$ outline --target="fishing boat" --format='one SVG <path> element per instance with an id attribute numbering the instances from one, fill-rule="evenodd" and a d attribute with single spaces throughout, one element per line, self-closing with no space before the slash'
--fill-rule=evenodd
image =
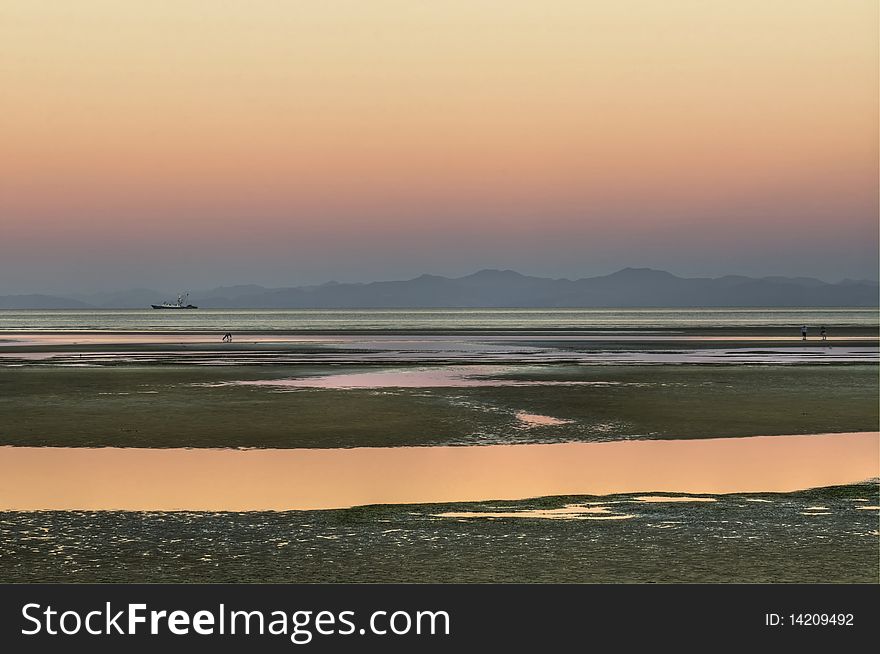
<path id="1" fill-rule="evenodd" d="M 159 304 L 153 304 L 150 306 L 154 309 L 197 309 L 198 307 L 189 303 L 188 298 L 189 292 L 184 294 L 178 294 L 176 303 L 166 302 Z"/>

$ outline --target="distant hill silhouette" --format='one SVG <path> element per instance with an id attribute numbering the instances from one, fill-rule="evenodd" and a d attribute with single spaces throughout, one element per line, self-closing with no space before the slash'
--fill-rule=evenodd
<path id="1" fill-rule="evenodd" d="M 203 308 L 352 308 L 529 307 L 727 307 L 742 306 L 765 307 L 828 306 L 877 307 L 880 290 L 877 282 L 848 280 L 833 284 L 810 278 L 724 276 L 719 278 L 683 278 L 667 272 L 645 268 L 626 268 L 609 275 L 573 280 L 528 276 L 509 270 L 484 270 L 459 278 L 425 275 L 410 280 L 361 283 L 329 283 L 321 285 L 272 289 L 254 285 L 231 286 L 191 292 L 190 301 Z M 0 308 L 142 308 L 172 295 L 145 289 L 90 296 L 79 295 L 69 299 L 50 296 L 0 296 Z"/>

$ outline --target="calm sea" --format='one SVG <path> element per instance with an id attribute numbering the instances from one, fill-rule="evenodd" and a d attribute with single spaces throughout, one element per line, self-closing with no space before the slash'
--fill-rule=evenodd
<path id="1" fill-rule="evenodd" d="M 0 331 L 54 331 L 77 330 L 128 331 L 198 331 L 209 330 L 256 331 L 376 329 L 381 330 L 528 329 L 659 329 L 777 327 L 798 327 L 804 323 L 815 329 L 819 327 L 878 327 L 878 310 L 862 308 L 670 308 L 633 309 L 359 309 L 319 310 L 298 309 L 284 310 L 223 309 L 175 310 L 0 310 Z"/>

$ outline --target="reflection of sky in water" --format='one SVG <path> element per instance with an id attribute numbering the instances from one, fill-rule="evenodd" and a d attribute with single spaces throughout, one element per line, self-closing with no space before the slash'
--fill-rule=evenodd
<path id="1" fill-rule="evenodd" d="M 353 448 L 347 449 L 183 449 L 0 447 L 0 510 L 79 509 L 169 510 L 174 509 L 245 511 L 335 508 L 374 504 L 461 501 L 565 495 L 635 493 L 639 503 L 708 503 L 702 494 L 791 490 L 851 483 L 880 476 L 880 433 L 866 433 L 705 439 L 620 441 L 599 443 L 580 442 L 540 445 L 511 445 Z M 806 505 L 804 509 L 828 506 L 824 504 Z"/>
<path id="2" fill-rule="evenodd" d="M 675 496 L 659 495 L 634 496 L 629 500 L 615 501 L 606 503 L 594 502 L 579 504 L 568 504 L 559 508 L 547 509 L 526 509 L 514 511 L 463 511 L 439 513 L 435 517 L 462 519 L 476 518 L 499 519 L 505 518 L 516 519 L 543 519 L 566 520 L 600 519 L 626 519 L 635 518 L 639 516 L 625 511 L 627 507 L 614 505 L 623 505 L 635 503 L 672 503 L 717 502 L 719 498 L 682 495 Z M 661 528 L 668 528 L 680 523 L 663 522 Z M 622 508 L 624 512 L 614 513 L 615 508 Z M 810 507 L 806 510 L 814 509 L 817 507 Z"/>
<path id="3" fill-rule="evenodd" d="M 613 513 L 611 508 L 605 506 L 570 504 L 562 507 L 550 509 L 527 509 L 512 511 L 455 511 L 435 514 L 435 517 L 442 518 L 462 519 L 477 518 L 498 519 L 502 518 L 525 519 L 561 519 L 565 520 L 582 519 L 628 519 L 636 516 L 628 514 Z"/>
<path id="4" fill-rule="evenodd" d="M 465 367 L 410 368 L 309 376 L 295 378 L 260 380 L 246 380 L 199 384 L 208 387 L 217 387 L 230 385 L 247 386 L 258 386 L 282 389 L 315 388 L 334 389 L 411 388 L 530 386 L 604 386 L 625 384 L 621 382 L 599 381 L 518 380 L 499 376 L 516 370 L 508 367 L 469 366 Z M 523 422 L 540 421 L 546 417 L 522 413 Z M 544 424 L 563 424 L 563 422 L 545 422 Z"/>
<path id="5" fill-rule="evenodd" d="M 669 502 L 717 502 L 717 498 L 692 496 L 674 496 L 652 495 L 650 496 L 643 496 L 635 497 L 634 499 L 641 502 L 655 503 L 660 502 L 666 503 Z"/>
<path id="6" fill-rule="evenodd" d="M 518 421 L 529 427 L 552 426 L 556 426 L 573 423 L 572 420 L 556 418 L 549 416 L 525 412 L 526 411 L 519 411 L 514 414 Z"/>

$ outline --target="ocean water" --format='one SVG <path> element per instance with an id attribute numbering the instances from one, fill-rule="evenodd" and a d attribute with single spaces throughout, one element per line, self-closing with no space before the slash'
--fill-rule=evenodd
<path id="1" fill-rule="evenodd" d="M 541 309 L 346 309 L 332 310 L 320 309 L 262 310 L 206 309 L 173 311 L 151 310 L 0 310 L 0 331 L 65 331 L 69 330 L 128 331 L 214 331 L 403 330 L 512 329 L 586 329 L 601 330 L 642 329 L 793 328 L 807 323 L 815 336 L 821 324 L 833 329 L 845 327 L 878 328 L 880 315 L 876 309 L 853 308 L 706 308 L 572 309 Z"/>

